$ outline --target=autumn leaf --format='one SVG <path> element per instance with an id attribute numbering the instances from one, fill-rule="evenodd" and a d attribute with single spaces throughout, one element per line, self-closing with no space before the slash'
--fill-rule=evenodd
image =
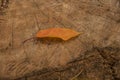
<path id="1" fill-rule="evenodd" d="M 36 35 L 36 37 L 39 38 L 43 38 L 47 37 L 54 38 L 59 38 L 66 41 L 67 40 L 68 40 L 73 37 L 78 36 L 80 33 L 70 29 L 64 28 L 48 28 L 50 29 L 40 30 Z"/>

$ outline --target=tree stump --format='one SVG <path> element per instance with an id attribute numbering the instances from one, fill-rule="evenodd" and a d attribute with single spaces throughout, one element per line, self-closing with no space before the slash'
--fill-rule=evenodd
<path id="1" fill-rule="evenodd" d="M 7 3 L 7 0 L 1 0 L 4 5 L 0 10 L 0 80 L 119 80 L 120 78 L 120 0 L 9 0 L 9 3 Z M 25 40 L 34 36 L 40 30 L 45 29 L 53 27 L 69 28 L 75 30 L 83 34 L 68 41 L 60 41 L 56 39 L 51 40 L 43 39 L 36 39 L 27 41 L 25 44 L 21 43 Z M 8 7 L 3 7 L 6 5 Z"/>

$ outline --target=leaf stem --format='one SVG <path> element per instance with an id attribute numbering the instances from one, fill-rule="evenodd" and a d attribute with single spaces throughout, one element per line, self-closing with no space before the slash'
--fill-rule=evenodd
<path id="1" fill-rule="evenodd" d="M 36 37 L 33 37 L 29 38 L 25 40 L 22 42 L 23 44 L 28 41 L 35 38 Z"/>

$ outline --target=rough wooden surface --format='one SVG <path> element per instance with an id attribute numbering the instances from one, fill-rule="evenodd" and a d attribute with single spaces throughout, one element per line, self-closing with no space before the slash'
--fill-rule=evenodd
<path id="1" fill-rule="evenodd" d="M 0 80 L 8 80 L 12 79 L 21 80 L 68 80 L 77 78 L 79 80 L 120 80 L 120 0 L 10 0 L 8 4 L 4 3 L 9 7 L 3 6 L 0 10 Z M 22 41 L 34 36 L 36 32 L 42 29 L 50 28 L 51 27 L 61 27 L 70 28 L 77 31 L 83 33 L 78 37 L 74 38 L 66 42 L 57 40 L 49 40 L 43 39 L 39 40 L 35 39 L 29 41 L 22 45 Z"/>

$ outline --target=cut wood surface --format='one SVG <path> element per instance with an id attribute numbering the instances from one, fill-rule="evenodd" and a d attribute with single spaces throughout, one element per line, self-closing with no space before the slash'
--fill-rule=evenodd
<path id="1" fill-rule="evenodd" d="M 77 80 L 75 79 L 82 80 L 120 80 L 120 0 L 9 0 L 9 2 L 6 0 L 2 0 L 4 5 L 1 5 L 0 12 L 0 80 L 57 80 Z M 56 27 L 63 28 L 67 28 L 83 33 L 77 37 L 67 41 L 62 41 L 55 39 L 36 39 L 27 41 L 25 44 L 22 43 L 23 41 L 36 35 L 39 30 L 50 28 L 54 28 Z"/>

